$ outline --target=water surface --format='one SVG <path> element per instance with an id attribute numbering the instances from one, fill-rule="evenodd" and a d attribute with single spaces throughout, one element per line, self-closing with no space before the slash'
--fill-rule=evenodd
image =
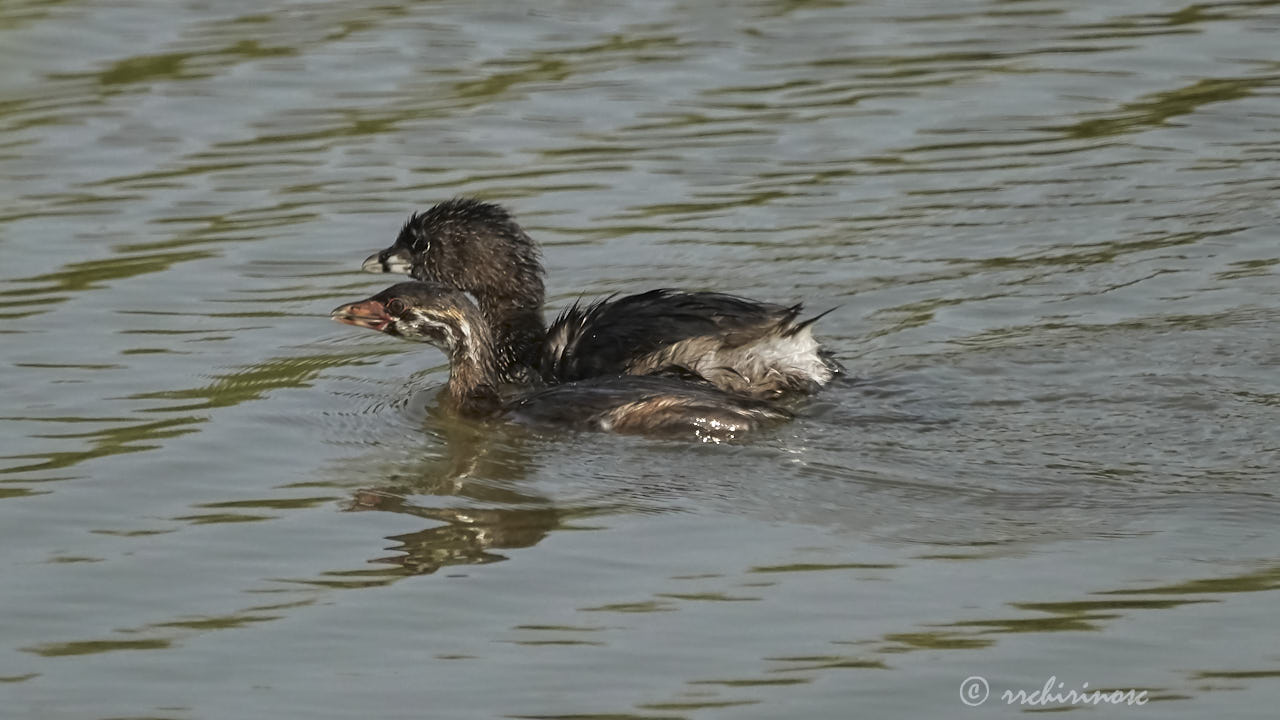
<path id="1" fill-rule="evenodd" d="M 1277 201 L 1280 185 L 1280 8 L 1276 2 L 954 2 L 556 3 L 533 9 L 499 3 L 71 2 L 0 6 L 0 502 L 0 700 L 12 718 L 910 718 L 1013 713 L 998 693 L 1044 685 L 1147 690 L 1147 707 L 1075 711 L 1182 718 L 1273 717 L 1280 695 L 1274 592 L 1280 590 L 1280 505 L 1275 494 L 1280 381 Z M 742 444 L 720 446 L 595 435 L 555 437 L 477 428 L 440 413 L 434 395 L 447 373 L 439 352 L 329 323 L 327 310 L 389 284 L 357 270 L 365 253 L 389 243 L 408 212 L 461 193 L 507 203 L 545 248 L 551 313 L 578 297 L 675 285 L 838 309 L 818 327 L 855 377 L 806 405 L 796 422 Z M 963 706 L 959 683 L 976 674 L 994 691 L 980 711 Z"/>

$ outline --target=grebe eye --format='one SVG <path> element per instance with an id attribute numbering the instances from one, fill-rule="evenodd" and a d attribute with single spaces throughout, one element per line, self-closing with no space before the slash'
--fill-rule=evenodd
<path id="1" fill-rule="evenodd" d="M 396 316 L 402 315 L 407 309 L 406 305 L 402 300 L 398 299 L 393 299 L 386 304 L 386 309 L 389 314 Z"/>

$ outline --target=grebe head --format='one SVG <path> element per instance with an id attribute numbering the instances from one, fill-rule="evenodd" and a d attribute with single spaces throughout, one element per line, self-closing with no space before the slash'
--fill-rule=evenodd
<path id="1" fill-rule="evenodd" d="M 499 306 L 540 307 L 543 299 L 542 268 L 538 246 L 524 231 L 504 207 L 472 198 L 456 198 L 437 204 L 425 212 L 413 214 L 404 225 L 393 245 L 368 257 L 361 266 L 368 272 L 406 273 L 419 280 L 443 283 L 473 293 L 484 309 Z"/>
<path id="2" fill-rule="evenodd" d="M 367 299 L 337 307 L 331 314 L 332 318 L 343 323 L 372 329 L 391 335 L 432 344 L 446 353 L 450 363 L 450 376 L 446 387 L 449 402 L 462 413 L 478 417 L 491 415 L 501 409 L 501 400 L 495 388 L 501 379 L 495 359 L 492 336 L 480 311 L 461 291 L 437 283 L 407 282 L 392 286 Z"/>
<path id="3" fill-rule="evenodd" d="M 332 311 L 331 318 L 345 324 L 368 328 L 390 335 L 432 344 L 448 353 L 470 344 L 477 330 L 478 311 L 463 292 L 436 283 L 406 282 L 392 286 L 365 300 L 343 305 Z"/>

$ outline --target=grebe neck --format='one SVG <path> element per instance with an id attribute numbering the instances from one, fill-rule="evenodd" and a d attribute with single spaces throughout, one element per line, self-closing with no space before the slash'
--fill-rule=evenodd
<path id="1" fill-rule="evenodd" d="M 531 372 L 536 363 L 546 331 L 540 305 L 531 305 L 504 300 L 479 297 L 479 306 L 492 335 L 492 353 L 495 358 L 500 376 L 504 381 L 523 382 L 523 374 Z"/>
<path id="2" fill-rule="evenodd" d="M 494 338 L 485 321 L 473 311 L 463 309 L 458 319 L 458 325 L 451 327 L 453 337 L 449 351 L 450 361 L 450 377 L 446 390 L 449 403 L 461 414 L 473 416 L 483 416 L 492 414 L 502 405 L 496 388 L 504 381 L 495 352 Z"/>

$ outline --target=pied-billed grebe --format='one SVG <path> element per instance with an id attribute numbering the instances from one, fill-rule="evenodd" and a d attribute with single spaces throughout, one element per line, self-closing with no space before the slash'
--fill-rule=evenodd
<path id="1" fill-rule="evenodd" d="M 813 339 L 810 326 L 818 317 L 800 320 L 801 305 L 781 306 L 720 293 L 663 289 L 570 307 L 545 331 L 540 312 L 544 299 L 543 270 L 537 245 L 502 206 L 458 197 L 411 216 L 393 245 L 367 258 L 362 267 L 367 271 L 407 273 L 417 279 L 447 284 L 474 296 L 495 334 L 502 377 L 521 382 L 531 373 L 552 384 L 611 374 L 649 374 L 679 368 L 698 375 L 724 390 L 764 397 L 816 391 L 843 369 Z"/>
<path id="2" fill-rule="evenodd" d="M 459 198 L 439 204 L 422 213 L 413 213 L 402 229 L 394 245 L 364 260 L 364 271 L 407 274 L 419 280 L 442 283 L 471 293 L 496 337 L 495 353 L 505 381 L 528 382 L 538 364 L 538 355 L 545 333 L 541 308 L 545 292 L 539 247 L 500 205 Z"/>
<path id="3" fill-rule="evenodd" d="M 615 375 L 598 377 L 522 392 L 512 399 L 500 396 L 503 383 L 490 326 L 478 308 L 461 291 L 435 283 L 405 281 L 366 299 L 338 307 L 330 316 L 337 321 L 408 339 L 431 343 L 449 355 L 450 375 L 445 394 L 448 405 L 461 415 L 481 419 L 498 418 L 524 424 L 639 434 L 694 434 L 706 440 L 730 439 L 766 424 L 788 420 L 791 414 L 764 401 L 726 393 L 709 383 L 666 376 Z"/>

